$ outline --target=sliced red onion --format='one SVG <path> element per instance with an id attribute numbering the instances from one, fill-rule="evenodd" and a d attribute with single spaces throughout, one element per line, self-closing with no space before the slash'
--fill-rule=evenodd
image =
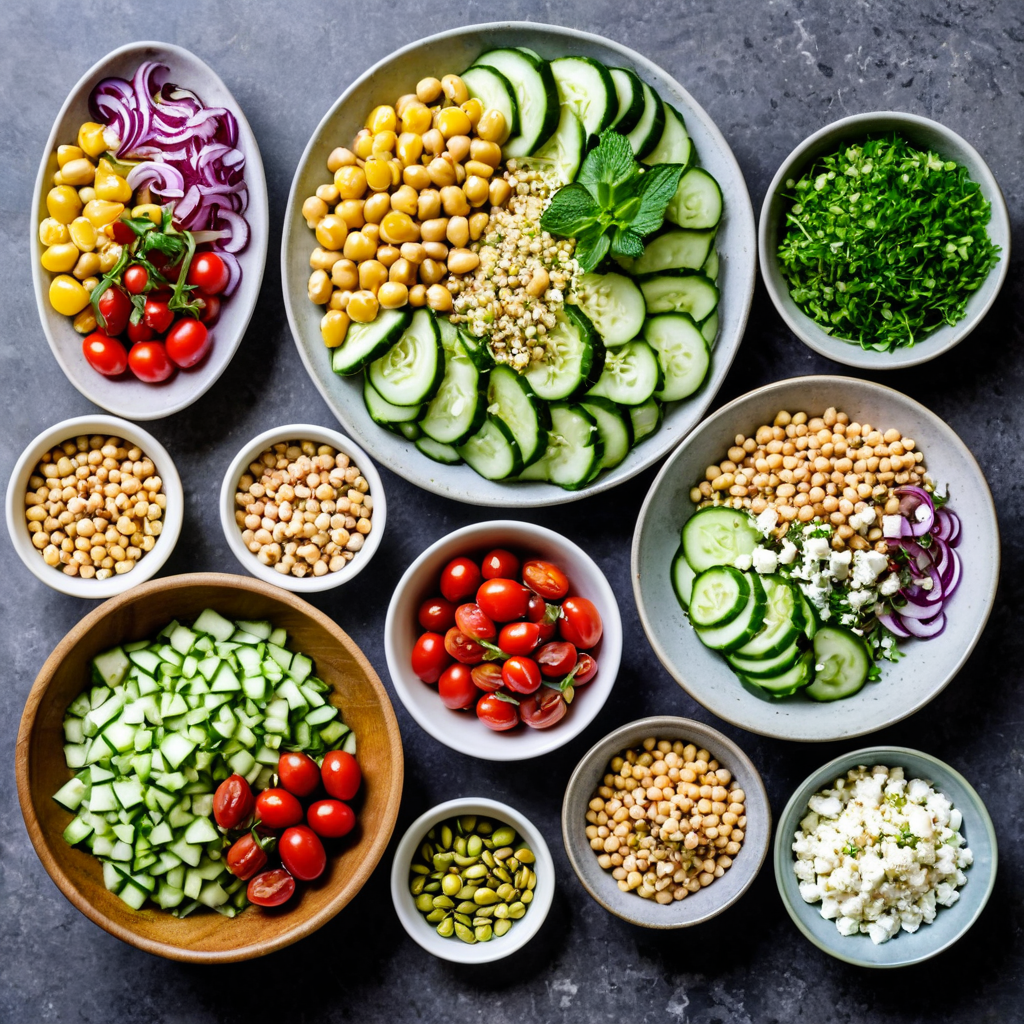
<path id="1" fill-rule="evenodd" d="M 900 619 L 905 622 L 911 619 L 928 619 L 934 617 L 937 612 L 935 605 L 927 605 L 909 601 L 904 605 L 895 610 Z"/>
<path id="2" fill-rule="evenodd" d="M 911 618 L 907 618 L 903 620 L 905 628 L 912 636 L 922 639 L 930 639 L 938 636 L 944 631 L 946 624 L 946 615 L 941 611 L 931 619 L 926 620 Z"/>
<path id="3" fill-rule="evenodd" d="M 135 165 L 129 172 L 126 179 L 133 191 L 141 187 L 148 187 L 159 195 L 166 198 L 181 198 L 184 194 L 184 180 L 179 170 L 169 164 L 153 161 L 148 161 Z"/>
<path id="4" fill-rule="evenodd" d="M 931 531 L 934 524 L 935 510 L 931 497 L 925 489 L 916 486 L 908 485 L 896 489 L 895 494 L 900 498 L 900 513 L 904 520 L 903 530 L 905 535 L 908 530 L 911 536 L 919 537 Z"/>
<path id="5" fill-rule="evenodd" d="M 898 617 L 890 613 L 883 613 L 877 616 L 878 621 L 897 637 L 904 639 L 909 638 L 911 634 Z"/>
<path id="6" fill-rule="evenodd" d="M 248 243 L 249 237 L 249 228 L 247 222 L 241 215 L 227 209 L 218 209 L 217 220 L 226 224 L 230 229 L 230 235 L 228 239 L 221 242 L 220 247 L 225 253 L 236 253 L 244 250 Z"/>
<path id="7" fill-rule="evenodd" d="M 222 293 L 223 297 L 229 297 L 233 294 L 241 280 L 242 273 L 241 268 L 237 259 L 234 255 L 225 251 L 220 251 L 220 257 L 228 269 L 229 273 L 229 278 L 228 283 Z"/>
<path id="8" fill-rule="evenodd" d="M 958 516 L 951 510 L 944 508 L 940 510 L 952 521 L 952 533 L 948 540 L 951 546 L 955 547 L 958 546 L 962 537 L 962 525 Z"/>
<path id="9" fill-rule="evenodd" d="M 943 577 L 943 583 L 945 598 L 950 598 L 959 585 L 962 573 L 962 569 L 960 560 L 956 552 L 951 550 L 950 553 L 950 564 L 945 575 Z"/>

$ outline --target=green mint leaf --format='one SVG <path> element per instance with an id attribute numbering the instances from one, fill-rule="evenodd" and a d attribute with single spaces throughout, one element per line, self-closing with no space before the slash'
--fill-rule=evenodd
<path id="1" fill-rule="evenodd" d="M 541 228 L 553 234 L 568 238 L 577 237 L 598 219 L 602 211 L 589 191 L 579 183 L 571 183 L 558 190 L 541 217 Z"/>
<path id="2" fill-rule="evenodd" d="M 680 178 L 685 169 L 681 164 L 660 164 L 649 169 L 640 180 L 638 192 L 639 200 L 638 209 L 629 224 L 629 228 L 641 237 L 656 231 L 662 226 L 666 209 L 676 192 Z"/>
<path id="3" fill-rule="evenodd" d="M 586 273 L 595 269 L 608 252 L 610 245 L 610 241 L 602 226 L 598 224 L 593 226 L 577 238 L 577 243 L 574 255 L 582 271 Z"/>
<path id="4" fill-rule="evenodd" d="M 644 247 L 641 237 L 630 228 L 617 227 L 611 241 L 611 252 L 613 256 L 625 257 L 637 259 L 643 255 Z"/>
<path id="5" fill-rule="evenodd" d="M 609 207 L 612 190 L 638 175 L 638 168 L 629 141 L 610 127 L 599 135 L 599 143 L 585 158 L 577 176 L 577 183 L 585 186 L 594 198 L 604 207 Z"/>

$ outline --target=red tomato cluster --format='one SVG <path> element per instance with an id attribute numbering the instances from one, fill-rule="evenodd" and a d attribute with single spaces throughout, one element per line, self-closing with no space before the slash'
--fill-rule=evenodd
<path id="1" fill-rule="evenodd" d="M 96 304 L 104 325 L 83 339 L 83 354 L 94 370 L 106 376 L 119 376 L 129 368 L 138 379 L 148 383 L 159 383 L 170 377 L 177 368 L 191 368 L 204 358 L 212 343 L 208 328 L 219 316 L 221 300 L 219 296 L 229 282 L 229 271 L 221 257 L 211 251 L 195 254 L 186 279 L 195 289 L 188 293 L 189 301 L 202 300 L 203 308 L 199 319 L 187 313 L 177 319 L 169 306 L 170 290 L 150 282 L 148 269 L 140 264 L 128 264 L 119 282 L 105 289 Z M 141 321 L 131 323 L 134 308 L 133 297 L 144 297 Z M 160 266 L 160 273 L 169 280 L 177 279 L 177 267 Z M 159 253 L 152 253 L 149 258 L 157 266 Z M 121 225 L 130 236 L 129 242 L 135 237 L 126 225 Z"/>
<path id="2" fill-rule="evenodd" d="M 438 583 L 439 594 L 421 603 L 417 623 L 424 631 L 415 643 L 410 660 L 414 674 L 426 684 L 436 684 L 443 704 L 454 711 L 475 708 L 476 715 L 490 730 L 507 731 L 522 722 L 536 730 L 551 727 L 564 717 L 577 687 L 591 681 L 597 673 L 597 661 L 589 651 L 601 640 L 603 622 L 591 600 L 570 594 L 570 582 L 558 565 L 538 559 L 522 560 L 506 549 L 492 549 L 480 559 L 459 557 L 446 564 Z"/>
<path id="3" fill-rule="evenodd" d="M 219 785 L 214 797 L 213 810 L 216 823 L 228 833 L 245 830 L 233 843 L 226 854 L 226 866 L 237 878 L 248 880 L 247 899 L 260 906 L 277 906 L 286 902 L 296 891 L 296 879 L 307 882 L 318 878 L 326 868 L 327 855 L 322 839 L 342 838 L 354 828 L 356 817 L 349 804 L 361 786 L 361 771 L 355 758 L 344 751 L 330 751 L 320 766 L 303 752 L 283 752 L 278 763 L 279 785 L 254 795 L 244 777 L 234 774 Z M 267 868 L 269 855 L 275 849 L 281 865 Z M 316 796 L 305 809 L 301 800 Z"/>

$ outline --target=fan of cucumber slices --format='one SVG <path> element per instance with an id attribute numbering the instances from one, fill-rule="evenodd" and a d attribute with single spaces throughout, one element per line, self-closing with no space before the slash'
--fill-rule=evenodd
<path id="1" fill-rule="evenodd" d="M 566 301 L 548 338 L 548 357 L 521 373 L 494 361 L 486 343 L 425 308 L 383 310 L 372 323 L 351 325 L 345 343 L 332 353 L 332 369 L 343 377 L 363 373 L 363 399 L 373 422 L 410 440 L 424 456 L 447 465 L 467 464 L 485 479 L 546 481 L 572 491 L 586 486 L 603 470 L 619 466 L 633 447 L 660 428 L 664 406 L 693 396 L 705 380 L 718 327 L 718 257 L 713 244 L 724 204 L 715 178 L 695 165 L 697 156 L 681 115 L 628 68 L 606 68 L 591 58 L 567 57 L 546 62 L 528 50 L 502 49 L 484 53 L 462 76 L 468 88 L 488 106 L 500 107 L 514 131 L 502 153 L 547 167 L 563 182 L 571 182 L 598 133 L 611 127 L 625 136 L 641 164 L 672 163 L 685 167 L 661 228 L 637 259 L 608 260 L 578 280 L 571 304 Z"/>

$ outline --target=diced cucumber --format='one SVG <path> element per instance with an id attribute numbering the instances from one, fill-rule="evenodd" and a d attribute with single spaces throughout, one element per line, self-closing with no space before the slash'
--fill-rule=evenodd
<path id="1" fill-rule="evenodd" d="M 642 405 L 664 386 L 665 382 L 659 359 L 651 345 L 642 340 L 636 340 L 606 351 L 604 366 L 601 376 L 585 397 L 602 397 L 623 405 Z"/>
<path id="2" fill-rule="evenodd" d="M 212 609 L 206 609 L 199 616 L 192 627 L 196 632 L 210 634 L 215 640 L 223 642 L 228 640 L 235 630 L 234 624 Z"/>
<path id="3" fill-rule="evenodd" d="M 546 343 L 548 351 L 545 360 L 531 365 L 524 375 L 538 396 L 549 402 L 567 399 L 585 385 L 593 372 L 595 383 L 603 360 L 603 348 L 588 320 L 576 307 L 566 304 L 556 316 L 556 325 L 548 332 Z"/>
<path id="4" fill-rule="evenodd" d="M 655 350 L 664 375 L 663 386 L 655 393 L 655 397 L 664 402 L 681 400 L 695 393 L 703 384 L 710 366 L 710 352 L 707 343 L 693 319 L 684 313 L 666 313 L 647 318 L 643 337 Z"/>
<path id="5" fill-rule="evenodd" d="M 98 655 L 93 659 L 92 666 L 99 678 L 110 687 L 118 685 L 122 682 L 130 667 L 130 663 L 127 656 L 121 647 L 116 647 Z"/>
<path id="6" fill-rule="evenodd" d="M 721 219 L 723 204 L 721 190 L 715 178 L 702 168 L 691 167 L 682 177 L 675 193 L 666 210 L 666 219 L 682 228 L 696 230 L 703 230 L 717 227 Z"/>
<path id="7" fill-rule="evenodd" d="M 504 143 L 510 136 L 519 134 L 520 129 L 519 112 L 514 90 L 508 79 L 497 69 L 481 65 L 477 65 L 465 70 L 461 76 L 471 98 L 479 99 L 485 110 L 498 109 L 505 118 L 506 130 L 505 136 L 497 140 L 499 144 Z"/>
<path id="8" fill-rule="evenodd" d="M 626 458 L 633 444 L 633 433 L 631 420 L 626 412 L 612 401 L 606 398 L 588 396 L 580 404 L 594 419 L 597 426 L 603 452 L 597 466 L 597 471 L 614 468 Z"/>
<path id="9" fill-rule="evenodd" d="M 539 399 L 526 377 L 517 373 L 508 366 L 498 365 L 490 373 L 487 388 L 486 405 L 491 414 L 498 417 L 508 427 L 518 446 L 524 465 L 528 465 L 542 455 L 546 444 L 547 431 L 551 421 L 547 405 Z"/>
<path id="10" fill-rule="evenodd" d="M 476 64 L 494 68 L 508 80 L 514 91 L 519 114 L 519 134 L 508 139 L 504 146 L 505 158 L 527 156 L 542 146 L 556 130 L 559 117 L 559 104 L 556 84 L 549 64 L 520 50 L 508 48 L 487 51 L 476 60 Z"/>
<path id="11" fill-rule="evenodd" d="M 609 73 L 615 87 L 618 107 L 612 126 L 620 133 L 627 134 L 635 128 L 644 111 L 644 97 L 642 83 L 634 71 L 624 68 L 610 68 Z"/>
<path id="12" fill-rule="evenodd" d="M 53 795 L 53 799 L 70 811 L 75 812 L 83 801 L 87 792 L 86 783 L 81 779 L 76 777 L 71 779 Z"/>
<path id="13" fill-rule="evenodd" d="M 718 565 L 699 573 L 693 583 L 689 606 L 690 619 L 696 627 L 721 627 L 731 622 L 741 614 L 750 597 L 751 584 L 747 575 L 730 565 Z"/>
<path id="14" fill-rule="evenodd" d="M 805 692 L 812 699 L 818 701 L 830 701 L 852 696 L 861 690 L 867 680 L 871 664 L 867 646 L 863 639 L 846 628 L 822 625 L 815 633 L 813 641 L 813 680 Z"/>
<path id="15" fill-rule="evenodd" d="M 698 326 L 716 310 L 719 299 L 719 290 L 711 279 L 700 273 L 682 273 L 661 274 L 641 280 L 640 285 L 649 314 L 672 312 L 689 314 Z"/>
<path id="16" fill-rule="evenodd" d="M 502 420 L 495 416 L 488 415 L 479 431 L 467 440 L 457 451 L 461 458 L 480 475 L 489 480 L 500 480 L 516 474 L 522 469 L 522 458 L 517 444 L 511 431 Z"/>
<path id="17" fill-rule="evenodd" d="M 631 279 L 616 273 L 589 273 L 581 276 L 576 286 L 577 306 L 590 320 L 606 347 L 622 345 L 636 337 L 642 330 L 647 311 L 644 296 Z"/>
<path id="18" fill-rule="evenodd" d="M 681 537 L 683 549 L 690 565 L 697 574 L 718 565 L 734 565 L 739 556 L 750 556 L 762 537 L 754 526 L 751 517 L 745 512 L 725 506 L 714 506 L 700 509 L 683 525 Z"/>
<path id="19" fill-rule="evenodd" d="M 342 375 L 353 375 L 363 369 L 390 349 L 408 326 L 412 314 L 407 306 L 399 309 L 381 310 L 371 323 L 353 323 L 347 332 L 344 344 L 333 350 L 332 361 L 332 371 Z M 204 628 L 203 632 L 213 632 Z"/>
<path id="20" fill-rule="evenodd" d="M 604 65 L 590 58 L 577 56 L 568 56 L 552 60 L 550 65 L 555 81 L 560 104 L 578 117 L 588 135 L 597 135 L 614 121 L 618 112 L 618 99 L 613 80 Z"/>
<path id="21" fill-rule="evenodd" d="M 634 154 L 640 156 L 655 146 L 663 133 L 665 125 L 665 106 L 656 93 L 646 82 L 641 83 L 643 103 L 643 110 L 635 126 L 629 132 L 625 133 Z"/>

